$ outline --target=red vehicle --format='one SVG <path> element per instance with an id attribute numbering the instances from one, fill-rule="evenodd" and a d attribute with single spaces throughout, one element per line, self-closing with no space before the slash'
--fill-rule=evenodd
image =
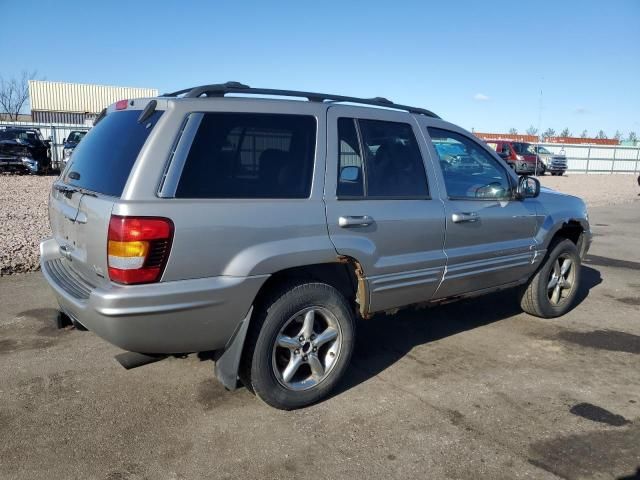
<path id="1" fill-rule="evenodd" d="M 505 160 L 518 174 L 534 174 L 543 175 L 546 170 L 545 164 L 540 160 L 536 154 L 534 145 L 528 143 L 505 140 L 489 140 L 486 143 L 497 152 L 499 156 Z"/>

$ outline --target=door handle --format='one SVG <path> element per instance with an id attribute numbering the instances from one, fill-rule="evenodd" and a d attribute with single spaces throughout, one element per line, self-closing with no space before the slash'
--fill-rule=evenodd
<path id="1" fill-rule="evenodd" d="M 452 214 L 452 220 L 454 223 L 475 222 L 479 220 L 479 215 L 475 212 L 458 212 Z"/>
<path id="2" fill-rule="evenodd" d="M 343 228 L 358 227 L 363 227 L 370 226 L 374 222 L 373 218 L 367 215 L 361 216 L 340 216 L 338 220 L 339 226 Z"/>

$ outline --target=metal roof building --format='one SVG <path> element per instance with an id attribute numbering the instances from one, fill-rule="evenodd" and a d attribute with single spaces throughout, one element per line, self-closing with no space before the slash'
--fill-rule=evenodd
<path id="1" fill-rule="evenodd" d="M 122 99 L 127 99 L 158 96 L 158 90 L 150 88 L 141 88 L 110 86 L 29 80 L 29 93 L 32 116 L 34 122 L 73 123 L 81 124 L 93 120 L 100 111 L 110 104 Z"/>

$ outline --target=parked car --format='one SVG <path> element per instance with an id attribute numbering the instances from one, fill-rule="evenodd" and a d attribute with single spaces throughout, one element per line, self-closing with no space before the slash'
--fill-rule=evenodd
<path id="1" fill-rule="evenodd" d="M 505 140 L 491 140 L 486 143 L 497 152 L 499 156 L 507 162 L 514 170 L 517 174 L 533 174 L 544 175 L 546 168 L 545 164 L 540 160 L 532 149 L 532 145 L 528 143 Z"/>
<path id="2" fill-rule="evenodd" d="M 48 140 L 44 140 L 39 129 L 20 127 L 0 127 L 0 171 L 4 172 L 25 173 L 37 174 L 46 173 L 50 170 L 51 163 L 50 150 L 50 144 Z"/>
<path id="3" fill-rule="evenodd" d="M 443 302 L 514 287 L 524 311 L 544 319 L 562 315 L 573 307 L 580 284 L 580 263 L 592 242 L 586 206 L 581 199 L 541 188 L 537 178 L 518 176 L 498 155 L 470 133 L 425 109 L 395 104 L 382 98 L 366 99 L 316 93 L 252 88 L 234 82 L 193 88 L 151 99 L 123 100 L 109 107 L 74 151 L 73 163 L 53 185 L 49 202 L 52 236 L 40 245 L 42 270 L 65 316 L 130 353 L 118 357 L 128 368 L 156 360 L 162 355 L 214 351 L 217 378 L 230 390 L 242 383 L 269 405 L 284 409 L 299 408 L 324 398 L 344 376 L 354 348 L 357 320 L 416 304 Z M 304 97 L 310 101 L 259 98 L 255 96 Z M 449 162 L 451 152 L 466 160 Z"/>
<path id="4" fill-rule="evenodd" d="M 63 166 L 66 164 L 73 151 L 77 146 L 78 144 L 86 134 L 86 131 L 79 130 L 75 130 L 70 132 L 68 137 L 63 140 L 63 156 L 62 160 Z"/>
<path id="5" fill-rule="evenodd" d="M 539 160 L 543 163 L 545 167 L 544 171 L 551 173 L 553 175 L 563 175 L 567 169 L 568 164 L 566 156 L 562 150 L 558 155 L 551 152 L 543 146 L 537 145 L 530 145 L 529 149 L 537 154 Z"/>

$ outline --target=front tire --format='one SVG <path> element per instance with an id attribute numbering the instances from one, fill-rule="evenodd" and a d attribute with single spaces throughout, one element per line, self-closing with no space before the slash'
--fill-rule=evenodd
<path id="1" fill-rule="evenodd" d="M 572 241 L 565 239 L 560 239 L 551 243 L 544 262 L 535 275 L 531 278 L 521 294 L 521 306 L 524 311 L 532 315 L 543 318 L 553 318 L 561 316 L 568 312 L 573 306 L 579 286 L 581 262 L 577 247 Z"/>
<path id="2" fill-rule="evenodd" d="M 333 287 L 323 283 L 309 282 L 289 285 L 275 291 L 264 302 L 251 323 L 243 355 L 240 377 L 244 384 L 266 403 L 278 409 L 289 410 L 303 407 L 314 403 L 327 396 L 344 375 L 350 361 L 355 339 L 355 322 L 353 310 L 340 292 Z"/>

